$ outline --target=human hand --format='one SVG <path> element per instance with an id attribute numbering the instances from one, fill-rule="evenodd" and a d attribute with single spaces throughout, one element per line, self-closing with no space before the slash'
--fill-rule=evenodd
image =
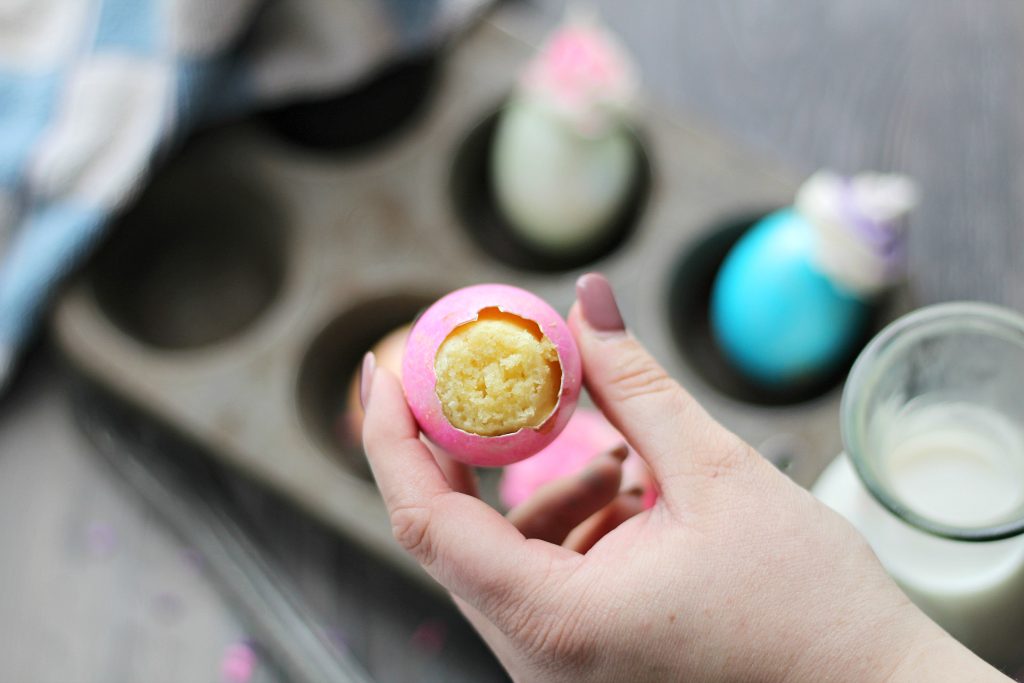
<path id="1" fill-rule="evenodd" d="M 590 274 L 578 282 L 578 302 L 568 318 L 582 355 L 586 385 L 593 399 L 647 463 L 662 493 L 652 509 L 639 512 L 617 493 L 617 478 L 601 496 L 590 489 L 584 533 L 566 529 L 581 522 L 583 512 L 551 525 L 552 491 L 544 492 L 534 510 L 514 511 L 510 521 L 475 497 L 470 479 L 442 460 L 448 476 L 422 441 L 395 377 L 384 371 L 366 371 L 364 445 L 391 516 L 395 537 L 447 589 L 516 681 L 794 680 L 801 681 L 1004 680 L 925 617 L 889 579 L 862 537 L 846 522 L 776 470 L 744 442 L 718 424 L 626 332 L 606 279 Z M 606 503 L 616 516 L 603 525 L 592 521 Z"/>

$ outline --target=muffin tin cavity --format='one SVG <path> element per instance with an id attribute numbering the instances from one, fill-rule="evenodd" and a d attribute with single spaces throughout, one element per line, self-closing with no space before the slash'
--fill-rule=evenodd
<path id="1" fill-rule="evenodd" d="M 337 96 L 298 101 L 271 110 L 262 115 L 266 124 L 283 138 L 301 147 L 337 153 L 357 153 L 365 151 L 394 137 L 419 120 L 427 110 L 440 75 L 440 55 L 433 53 L 425 53 L 405 58 L 389 65 Z"/>
<path id="2" fill-rule="evenodd" d="M 631 133 L 637 158 L 637 171 L 626 200 L 611 222 L 603 237 L 572 253 L 550 253 L 526 242 L 514 232 L 498 207 L 493 188 L 491 158 L 495 135 L 501 111 L 500 107 L 492 110 L 463 140 L 454 155 L 450 187 L 455 213 L 463 227 L 479 247 L 492 258 L 520 270 L 547 273 L 573 270 L 593 263 L 610 255 L 622 247 L 637 230 L 648 201 L 652 182 L 652 168 L 642 138 L 635 132 Z"/>
<path id="3" fill-rule="evenodd" d="M 774 388 L 757 383 L 744 376 L 724 355 L 713 336 L 709 315 L 710 297 L 716 276 L 728 253 L 744 234 L 770 211 L 762 211 L 739 215 L 722 221 L 689 244 L 675 266 L 668 292 L 668 318 L 674 341 L 684 359 L 694 372 L 713 388 L 733 399 L 762 406 L 781 406 L 801 403 L 815 399 L 839 387 L 846 376 L 856 355 L 879 327 L 884 317 L 884 303 L 877 306 L 873 313 L 868 333 L 853 346 L 850 354 L 828 375 L 806 383 Z"/>
<path id="4" fill-rule="evenodd" d="M 342 312 L 325 325 L 309 346 L 299 370 L 296 391 L 299 412 L 304 425 L 322 450 L 338 458 L 357 475 L 372 480 L 362 449 L 360 435 L 352 428 L 353 421 L 348 409 L 352 382 L 357 375 L 364 354 L 389 333 L 401 326 L 410 322 L 436 298 L 427 294 L 395 293 L 363 301 Z"/>
<path id="5" fill-rule="evenodd" d="M 265 189 L 235 169 L 209 164 L 187 164 L 169 168 L 120 219 L 114 236 L 97 257 L 91 282 L 100 310 L 126 334 L 151 347 L 164 350 L 193 349 L 229 338 L 246 328 L 269 307 L 282 288 L 286 273 L 286 241 L 284 213 Z"/>

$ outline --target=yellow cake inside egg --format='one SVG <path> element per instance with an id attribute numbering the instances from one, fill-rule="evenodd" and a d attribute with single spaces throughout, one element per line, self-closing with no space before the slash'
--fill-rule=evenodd
<path id="1" fill-rule="evenodd" d="M 542 332 L 535 322 L 491 307 L 479 312 L 477 320 L 457 326 L 441 344 L 435 357 L 436 393 L 448 422 L 463 431 L 483 436 L 496 436 L 513 433 L 523 428 L 538 427 L 546 421 L 557 405 L 561 382 L 561 368 L 556 347 Z"/>

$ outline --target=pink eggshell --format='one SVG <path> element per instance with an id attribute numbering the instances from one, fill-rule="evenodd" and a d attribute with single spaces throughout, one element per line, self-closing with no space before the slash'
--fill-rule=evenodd
<path id="1" fill-rule="evenodd" d="M 567 324 L 555 310 L 537 296 L 519 288 L 498 284 L 482 284 L 457 290 L 436 301 L 416 322 L 408 338 L 402 369 L 402 382 L 408 404 L 422 431 L 430 440 L 454 458 L 468 464 L 482 466 L 501 466 L 527 458 L 551 443 L 569 421 L 578 400 L 582 377 L 580 355 Z M 556 346 L 562 373 L 559 401 L 551 415 L 540 427 L 521 429 L 514 433 L 500 436 L 482 436 L 466 432 L 451 425 L 446 418 L 436 393 L 435 357 L 440 346 L 455 327 L 477 319 L 479 312 L 487 308 L 494 308 L 537 323 L 542 333 Z"/>
<path id="2" fill-rule="evenodd" d="M 506 507 L 512 508 L 528 500 L 538 488 L 554 480 L 579 473 L 600 453 L 608 450 L 623 442 L 624 438 L 604 417 L 600 412 L 592 409 L 580 408 L 574 414 L 562 433 L 548 446 L 531 458 L 510 465 L 505 468 L 499 484 L 499 498 Z M 622 490 L 638 485 L 644 489 L 643 501 L 646 508 L 653 506 L 658 493 L 646 464 L 632 448 L 623 466 Z"/>

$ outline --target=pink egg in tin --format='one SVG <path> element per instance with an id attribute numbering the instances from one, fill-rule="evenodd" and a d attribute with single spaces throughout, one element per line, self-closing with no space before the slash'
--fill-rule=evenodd
<path id="1" fill-rule="evenodd" d="M 471 465 L 501 466 L 527 458 L 549 445 L 569 421 L 578 401 L 582 377 L 580 355 L 567 324 L 551 306 L 531 293 L 513 286 L 485 283 L 456 290 L 432 304 L 415 323 L 407 341 L 402 370 L 402 381 L 407 401 L 424 435 L 454 458 Z"/>
<path id="2" fill-rule="evenodd" d="M 578 408 L 561 434 L 533 457 L 510 465 L 504 469 L 498 490 L 500 500 L 507 508 L 513 508 L 525 502 L 541 487 L 555 480 L 578 474 L 584 470 L 598 454 L 611 449 L 626 441 L 624 437 L 604 417 L 599 411 L 587 408 Z M 645 463 L 635 450 L 631 449 L 623 465 L 621 490 L 627 490 L 637 487 L 641 489 L 644 507 L 649 508 L 653 506 L 658 496 L 658 490 L 653 478 Z"/>

